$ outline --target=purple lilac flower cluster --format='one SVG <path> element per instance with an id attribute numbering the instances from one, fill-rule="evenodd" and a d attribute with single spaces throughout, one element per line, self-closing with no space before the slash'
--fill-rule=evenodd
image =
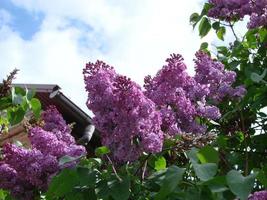
<path id="1" fill-rule="evenodd" d="M 254 193 L 250 196 L 249 196 L 248 200 L 267 200 L 267 190 L 262 190 L 264 191 L 259 191 Z"/>
<path id="2" fill-rule="evenodd" d="M 231 87 L 234 82 L 236 77 L 236 73 L 233 71 L 228 71 L 224 70 L 224 66 L 221 62 L 214 60 L 213 60 L 205 53 L 200 51 L 196 53 L 195 65 L 195 69 L 196 73 L 194 78 L 197 83 L 208 86 L 209 90 L 209 94 L 207 94 L 207 97 L 215 102 L 215 103 L 220 102 L 224 99 L 223 98 L 227 96 L 231 98 L 239 98 L 244 96 L 246 91 L 244 87 L 243 86 L 239 86 L 235 88 Z"/>
<path id="3" fill-rule="evenodd" d="M 87 63 L 84 73 L 86 88 L 89 94 L 87 104 L 88 108 L 92 110 L 95 115 L 93 120 L 101 135 L 102 144 L 108 146 L 111 150 L 115 159 L 120 162 L 136 160 L 141 152 L 154 153 L 161 151 L 163 142 L 163 133 L 160 128 L 161 122 L 160 113 L 156 109 L 155 103 L 146 97 L 139 86 L 128 78 L 117 74 L 113 68 L 98 60 L 96 63 Z"/>
<path id="4" fill-rule="evenodd" d="M 215 105 L 221 101 L 225 97 L 240 97 L 244 95 L 245 89 L 241 87 L 234 88 L 230 85 L 235 81 L 235 72 L 231 71 L 225 71 L 222 63 L 212 60 L 205 52 L 197 52 L 195 63 L 196 73 L 194 77 L 189 76 L 186 70 L 186 66 L 183 61 L 182 55 L 174 54 L 166 60 L 167 64 L 160 70 L 153 79 L 149 76 L 145 78 L 145 93 L 151 100 L 155 102 L 161 112 L 162 122 L 162 130 L 169 135 L 173 135 L 183 133 L 204 133 L 206 130 L 205 126 L 199 123 L 199 119 L 203 118 L 215 120 L 221 116 L 219 109 Z M 210 104 L 211 100 L 214 105 Z"/>
<path id="5" fill-rule="evenodd" d="M 181 56 L 176 54 L 171 55 L 167 60 L 167 64 L 157 74 L 153 79 L 149 76 L 145 78 L 145 92 L 138 85 L 129 79 L 117 74 L 113 68 L 103 62 L 99 61 L 95 63 L 88 63 L 84 71 L 84 76 L 88 97 L 87 106 L 95 113 L 94 123 L 100 132 L 103 145 L 107 146 L 111 149 L 116 160 L 121 161 L 131 161 L 137 159 L 142 151 L 149 153 L 159 152 L 162 148 L 163 136 L 172 136 L 182 133 L 204 133 L 206 129 L 205 126 L 200 124 L 199 120 L 203 118 L 216 120 L 221 116 L 220 111 L 215 105 L 226 97 L 242 97 L 246 90 L 242 87 L 233 88 L 231 85 L 235 80 L 235 72 L 224 70 L 224 66 L 220 62 L 212 60 L 208 55 L 200 51 L 196 55 L 196 75 L 192 78 L 186 71 L 186 67 Z M 213 105 L 208 103 L 212 101 Z"/>
<path id="6" fill-rule="evenodd" d="M 31 148 L 28 149 L 7 143 L 2 148 L 3 158 L 0 162 L 0 188 L 2 188 L 11 191 L 11 194 L 17 199 L 21 199 L 30 200 L 34 199 L 34 192 L 36 189 L 41 190 L 46 190 L 49 182 L 54 175 L 63 167 L 59 165 L 59 159 L 63 156 L 67 155 L 72 156 L 80 156 L 85 154 L 85 148 L 75 144 L 75 140 L 70 134 L 71 130 L 66 123 L 61 115 L 54 106 L 52 106 L 42 114 L 44 125 L 43 127 L 35 127 L 30 130 L 29 137 L 31 144 Z"/>
<path id="7" fill-rule="evenodd" d="M 62 116 L 54 106 L 50 106 L 49 109 L 42 113 L 42 118 L 45 123 L 43 127 L 35 127 L 30 130 L 29 137 L 32 147 L 40 150 L 43 154 L 48 155 L 52 155 L 59 159 L 60 158 L 65 155 L 76 157 L 85 154 L 85 148 L 80 145 L 76 145 L 75 141 L 71 133 L 71 129 L 66 123 Z"/>
<path id="8" fill-rule="evenodd" d="M 250 14 L 251 12 L 250 0 L 209 0 L 209 3 L 214 6 L 209 10 L 209 16 L 211 17 L 223 19 L 229 21 L 233 19 L 238 19 L 242 18 L 246 15 Z"/>
<path id="9" fill-rule="evenodd" d="M 251 28 L 256 28 L 262 26 L 267 26 L 267 0 L 252 0 L 250 1 L 251 9 L 250 20 L 248 24 L 248 28 L 253 29 Z"/>
<path id="10" fill-rule="evenodd" d="M 250 20 L 248 24 L 248 28 L 252 29 L 258 27 L 267 25 L 267 0 L 209 0 L 209 3 L 213 6 L 209 11 L 208 15 L 211 17 L 221 19 L 228 21 L 234 20 L 241 19 L 246 15 L 250 15 Z"/>

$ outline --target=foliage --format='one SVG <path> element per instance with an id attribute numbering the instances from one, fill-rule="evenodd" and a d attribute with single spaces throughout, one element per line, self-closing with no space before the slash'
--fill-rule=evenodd
<path id="1" fill-rule="evenodd" d="M 40 101 L 36 98 L 34 97 L 36 93 L 32 90 L 29 91 L 27 88 L 24 89 L 20 87 L 12 87 L 12 81 L 15 77 L 15 75 L 19 71 L 15 69 L 7 78 L 8 79 L 4 80 L 2 85 L 0 85 L 0 133 L 7 133 L 9 128 L 9 127 L 17 124 L 21 122 L 25 117 L 27 113 L 30 117 L 29 113 L 32 112 L 35 118 L 37 119 L 40 117 L 41 109 L 41 105 Z"/>

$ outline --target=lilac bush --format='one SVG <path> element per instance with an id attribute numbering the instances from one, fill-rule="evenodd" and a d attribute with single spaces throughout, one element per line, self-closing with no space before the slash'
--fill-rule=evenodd
<path id="1" fill-rule="evenodd" d="M 74 139 L 71 135 L 71 130 L 61 115 L 54 106 L 50 106 L 42 115 L 44 123 L 43 127 L 33 127 L 29 133 L 29 137 L 31 144 L 31 148 L 28 149 L 7 143 L 3 146 L 2 152 L 3 158 L 0 162 L 0 188 L 10 190 L 12 195 L 16 198 L 30 200 L 35 197 L 34 191 L 39 190 L 43 191 L 47 189 L 50 180 L 55 175 L 65 166 L 59 166 L 59 159 L 63 156 L 69 155 L 67 156 L 77 157 L 85 155 L 86 151 L 84 147 L 76 144 Z"/>
<path id="2" fill-rule="evenodd" d="M 116 73 L 114 68 L 101 61 L 94 63 L 88 63 L 84 71 L 84 76 L 88 98 L 87 105 L 95 114 L 93 120 L 101 135 L 102 144 L 108 146 L 111 150 L 115 159 L 119 161 L 132 161 L 137 159 L 141 152 L 153 153 L 161 151 L 164 137 L 171 137 L 177 134 L 186 133 L 203 134 L 206 130 L 206 126 L 198 121 L 202 118 L 216 120 L 221 116 L 220 111 L 215 105 L 227 97 L 240 97 L 244 95 L 245 91 L 243 87 L 234 88 L 231 86 L 235 80 L 235 72 L 224 70 L 223 64 L 218 61 L 213 60 L 206 54 L 199 51 L 196 55 L 196 75 L 193 77 L 188 75 L 186 71 L 186 66 L 183 62 L 181 55 L 173 54 L 167 59 L 167 63 L 157 74 L 153 79 L 148 75 L 145 79 L 145 91 L 142 91 L 140 86 L 129 79 Z M 213 100 L 213 104 L 207 103 Z M 225 90 L 222 94 L 221 90 Z"/>

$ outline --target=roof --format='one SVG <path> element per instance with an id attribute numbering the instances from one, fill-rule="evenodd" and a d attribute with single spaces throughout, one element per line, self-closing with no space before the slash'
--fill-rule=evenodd
<path id="1" fill-rule="evenodd" d="M 92 123 L 92 120 L 90 116 L 81 109 L 75 104 L 67 97 L 61 92 L 61 88 L 58 85 L 54 84 L 13 84 L 13 86 L 17 87 L 26 88 L 29 90 L 34 90 L 36 93 L 35 97 L 40 100 L 42 105 L 42 109 L 46 109 L 47 107 L 51 105 L 55 105 L 60 113 L 62 114 L 67 123 L 73 123 L 73 121 L 76 125 L 74 127 L 73 132 L 74 136 L 78 137 L 82 136 L 83 133 L 85 128 Z"/>
<path id="2" fill-rule="evenodd" d="M 73 117 L 75 117 L 80 121 L 78 122 L 84 123 L 86 124 L 91 123 L 91 117 L 87 114 L 75 104 L 67 97 L 61 92 L 61 88 L 57 85 L 47 84 L 14 84 L 12 85 L 16 87 L 16 86 L 29 89 L 30 90 L 35 90 L 36 94 L 36 96 L 42 103 L 43 109 L 44 109 L 50 105 L 55 105 L 58 109 L 64 116 L 69 115 L 73 115 Z"/>
<path id="3" fill-rule="evenodd" d="M 12 86 L 26 88 L 29 90 L 33 90 L 36 92 L 35 97 L 39 99 L 42 105 L 42 109 L 45 110 L 48 106 L 52 105 L 56 106 L 58 110 L 62 115 L 68 124 L 75 123 L 72 129 L 72 134 L 76 140 L 82 137 L 86 133 L 86 129 L 91 123 L 92 125 L 92 120 L 90 116 L 81 109 L 75 104 L 67 97 L 61 92 L 61 88 L 55 84 L 12 84 Z M 0 145 L 5 141 L 21 140 L 27 143 L 27 139 L 24 138 L 27 137 L 27 134 L 23 134 L 24 132 L 24 128 L 19 124 L 11 128 L 8 135 L 2 135 L 0 138 Z M 92 156 L 96 147 L 100 146 L 100 141 L 99 134 L 96 129 L 90 141 L 86 146 L 88 154 Z"/>

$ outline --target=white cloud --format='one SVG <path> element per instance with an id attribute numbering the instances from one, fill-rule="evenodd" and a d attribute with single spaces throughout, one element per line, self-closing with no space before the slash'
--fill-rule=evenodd
<path id="1" fill-rule="evenodd" d="M 45 16 L 39 31 L 29 40 L 25 41 L 17 33 L 13 31 L 6 25 L 0 26 L 0 59 L 1 73 L 3 77 L 14 67 L 18 67 L 21 71 L 18 76 L 17 82 L 36 83 L 53 83 L 58 84 L 62 87 L 64 92 L 79 105 L 85 109 L 84 103 L 86 98 L 83 84 L 82 69 L 86 62 L 98 59 L 102 59 L 115 67 L 118 72 L 129 76 L 140 84 L 143 84 L 143 77 L 148 74 L 155 74 L 160 69 L 168 55 L 173 52 L 182 54 L 192 69 L 193 64 L 192 60 L 195 52 L 198 48 L 201 41 L 197 35 L 197 31 L 193 32 L 192 28 L 189 24 L 189 17 L 191 13 L 201 9 L 200 0 L 181 1 L 173 0 L 142 0 L 130 1 L 100 0 L 96 1 L 90 0 L 48 0 L 44 1 L 38 0 L 12 0 L 15 5 L 22 7 L 33 13 L 42 12 Z M 88 27 L 83 28 L 71 24 L 69 20 L 72 20 L 80 22 Z M 207 39 L 212 40 L 212 37 Z"/>

